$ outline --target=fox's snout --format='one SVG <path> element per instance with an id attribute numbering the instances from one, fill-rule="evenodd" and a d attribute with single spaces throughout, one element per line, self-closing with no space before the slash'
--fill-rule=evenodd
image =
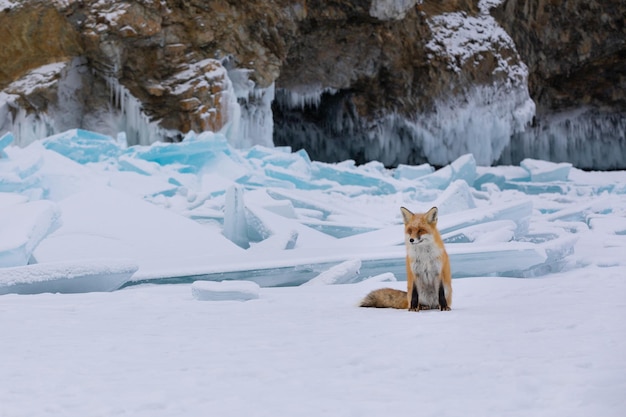
<path id="1" fill-rule="evenodd" d="M 424 240 L 424 236 L 426 235 L 419 235 L 416 237 L 409 237 L 409 243 L 413 244 L 414 243 L 420 243 Z"/>

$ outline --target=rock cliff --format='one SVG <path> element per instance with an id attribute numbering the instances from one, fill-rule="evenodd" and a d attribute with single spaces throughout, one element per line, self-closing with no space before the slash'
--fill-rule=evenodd
<path id="1" fill-rule="evenodd" d="M 11 129 L 22 146 L 48 134 L 79 127 L 113 135 L 123 131 L 129 144 L 179 140 L 186 131 L 221 130 L 237 146 L 276 144 L 304 148 L 316 159 L 334 161 L 351 158 L 360 163 L 374 159 L 389 165 L 426 162 L 440 165 L 471 151 L 479 163 L 512 162 L 528 156 L 568 159 L 583 167 L 608 168 L 625 167 L 626 36 L 624 32 L 625 5 L 617 0 L 568 1 L 544 0 L 298 0 L 294 1 L 176 0 L 2 0 L 0 9 L 0 134 Z M 595 149 L 581 158 L 576 155 L 585 145 Z"/>
<path id="2" fill-rule="evenodd" d="M 529 91 L 537 107 L 535 122 L 531 128 L 513 137 L 510 147 L 504 152 L 503 161 L 517 161 L 525 155 L 538 156 L 560 161 L 568 160 L 584 168 L 626 168 L 626 2 L 609 0 L 571 0 L 565 1 L 543 0 L 507 0 L 491 12 L 513 38 L 520 56 L 529 68 Z"/>

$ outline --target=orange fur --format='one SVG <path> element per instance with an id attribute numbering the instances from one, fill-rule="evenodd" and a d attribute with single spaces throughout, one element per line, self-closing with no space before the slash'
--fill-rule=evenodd
<path id="1" fill-rule="evenodd" d="M 362 307 L 390 308 L 403 309 L 408 309 L 407 293 L 405 291 L 388 288 L 382 288 L 370 292 L 362 301 L 360 305 Z"/>
<path id="2" fill-rule="evenodd" d="M 385 307 L 418 311 L 422 309 L 438 308 L 442 310 L 450 310 L 452 302 L 452 284 L 449 258 L 437 227 L 438 211 L 435 206 L 426 213 L 413 213 L 402 206 L 401 211 L 404 219 L 405 233 L 407 284 L 407 292 L 386 288 L 372 291 L 361 303 L 361 307 Z"/>

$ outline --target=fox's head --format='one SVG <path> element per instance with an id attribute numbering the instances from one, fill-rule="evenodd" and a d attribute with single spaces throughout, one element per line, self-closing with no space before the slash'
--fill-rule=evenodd
<path id="1" fill-rule="evenodd" d="M 437 207 L 433 207 L 427 213 L 414 213 L 402 206 L 401 209 L 405 227 L 405 240 L 407 245 L 418 244 L 426 242 L 433 242 L 435 239 L 434 233 L 438 233 L 436 228 L 438 216 L 438 211 Z"/>

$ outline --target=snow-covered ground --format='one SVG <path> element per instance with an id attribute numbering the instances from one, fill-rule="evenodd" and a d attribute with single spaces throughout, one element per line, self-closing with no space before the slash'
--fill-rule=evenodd
<path id="1" fill-rule="evenodd" d="M 626 172 L 584 172 L 567 165 L 527 159 L 519 166 L 479 167 L 470 154 L 435 172 L 431 166 L 385 168 L 375 162 L 357 168 L 353 163 L 327 164 L 311 161 L 304 151 L 259 147 L 236 151 L 220 134 L 189 135 L 182 143 L 127 148 L 117 139 L 75 129 L 19 149 L 8 134 L 0 138 L 0 295 L 0 416 L 185 416 L 208 415 L 384 416 L 400 413 L 452 416 L 623 416 L 626 410 Z M 452 263 L 454 296 L 451 312 L 362 309 L 357 304 L 368 291 L 385 286 L 405 287 L 400 205 L 418 211 L 440 207 L 440 225 Z"/>
<path id="2" fill-rule="evenodd" d="M 407 414 L 450 416 L 623 416 L 626 409 L 626 295 L 625 267 L 592 268 L 536 279 L 470 278 L 454 280 L 454 304 L 452 312 L 424 311 L 417 313 L 357 308 L 358 299 L 381 283 L 276 288 L 261 288 L 259 298 L 249 301 L 199 301 L 192 297 L 189 284 L 132 287 L 118 292 L 71 295 L 47 294 L 29 296 L 5 295 L 0 300 L 1 355 L 2 361 L 0 400 L 2 417 L 65 416 L 304 416 L 383 416 Z"/>

